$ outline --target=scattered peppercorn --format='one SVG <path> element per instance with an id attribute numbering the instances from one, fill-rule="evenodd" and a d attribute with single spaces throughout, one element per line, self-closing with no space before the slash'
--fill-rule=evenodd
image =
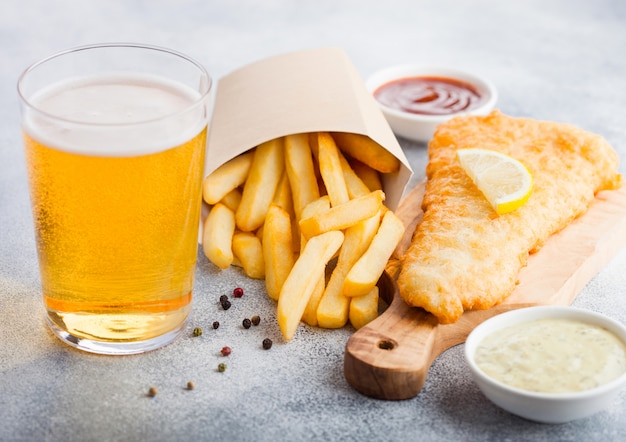
<path id="1" fill-rule="evenodd" d="M 221 354 L 224 356 L 228 356 L 230 355 L 232 351 L 230 347 L 226 346 L 221 349 Z"/>
<path id="2" fill-rule="evenodd" d="M 226 370 L 227 367 L 225 363 L 221 363 L 219 364 L 218 365 L 218 371 L 221 372 L 227 371 Z"/>
<path id="3" fill-rule="evenodd" d="M 262 343 L 263 349 L 268 350 L 271 348 L 273 343 L 271 339 L 267 338 L 265 339 L 264 339 Z"/>
<path id="4" fill-rule="evenodd" d="M 252 315 L 251 321 L 253 325 L 258 326 L 260 322 L 260 317 L 258 315 L 254 315 L 253 317 Z"/>
<path id="5" fill-rule="evenodd" d="M 193 381 L 189 381 L 187 384 L 187 390 L 194 390 L 195 387 L 195 383 Z"/>
<path id="6" fill-rule="evenodd" d="M 157 387 L 151 386 L 148 392 L 148 396 L 151 397 L 155 397 L 158 393 Z"/>
<path id="7" fill-rule="evenodd" d="M 251 320 L 247 318 L 245 318 L 242 322 L 243 327 L 247 329 L 249 329 L 251 326 Z"/>
<path id="8" fill-rule="evenodd" d="M 221 295 L 220 298 L 220 303 L 222 303 L 228 300 L 228 296 L 226 295 Z"/>
<path id="9" fill-rule="evenodd" d="M 244 291 L 241 287 L 237 287 L 233 290 L 233 294 L 235 298 L 239 298 L 243 297 L 244 293 Z"/>
<path id="10" fill-rule="evenodd" d="M 227 300 L 221 303 L 221 304 L 224 310 L 228 310 L 231 306 L 231 302 Z"/>
<path id="11" fill-rule="evenodd" d="M 201 336 L 203 332 L 202 329 L 203 328 L 197 327 L 193 329 L 193 336 L 196 337 Z"/>
<path id="12" fill-rule="evenodd" d="M 214 321 L 212 325 L 213 329 L 215 329 L 219 328 L 220 324 L 219 321 Z"/>

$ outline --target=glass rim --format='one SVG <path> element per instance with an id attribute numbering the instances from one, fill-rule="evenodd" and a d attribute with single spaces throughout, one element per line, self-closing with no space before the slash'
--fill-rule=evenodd
<path id="1" fill-rule="evenodd" d="M 211 76 L 203 65 L 193 58 L 183 53 L 176 50 L 156 45 L 126 42 L 111 42 L 109 43 L 100 43 L 77 46 L 58 51 L 30 64 L 19 76 L 17 82 L 17 90 L 20 101 L 30 110 L 36 112 L 44 117 L 74 125 L 98 127 L 133 126 L 153 123 L 167 119 L 174 118 L 187 112 L 206 101 L 212 90 L 213 80 Z M 190 63 L 198 69 L 203 77 L 207 78 L 207 86 L 205 91 L 187 107 L 174 113 L 146 120 L 124 123 L 103 123 L 78 121 L 66 118 L 41 110 L 30 101 L 25 95 L 23 88 L 23 84 L 26 77 L 40 66 L 52 60 L 68 54 L 101 48 L 123 48 L 144 49 L 156 52 L 161 52 L 175 56 Z"/>

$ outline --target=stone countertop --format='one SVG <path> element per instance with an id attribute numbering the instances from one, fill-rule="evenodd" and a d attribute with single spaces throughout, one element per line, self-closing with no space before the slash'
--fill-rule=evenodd
<path id="1" fill-rule="evenodd" d="M 522 2 L 394 0 L 388 1 L 228 1 L 30 0 L 3 0 L 0 7 L 0 441 L 178 440 L 622 440 L 626 440 L 626 390 L 607 410 L 585 419 L 561 425 L 541 425 L 518 418 L 492 405 L 472 382 L 461 345 L 444 352 L 433 364 L 420 395 L 405 401 L 380 401 L 363 396 L 350 387 L 343 376 L 343 351 L 352 329 L 322 330 L 301 325 L 293 342 L 282 342 L 275 321 L 275 304 L 265 296 L 262 283 L 248 279 L 235 269 L 220 272 L 199 254 L 194 309 L 187 334 L 169 346 L 143 355 L 112 357 L 81 353 L 61 343 L 45 326 L 21 140 L 16 89 L 17 77 L 28 64 L 61 49 L 96 42 L 119 41 L 140 42 L 174 48 L 203 62 L 216 79 L 249 62 L 293 50 L 331 46 L 343 48 L 364 78 L 379 68 L 405 63 L 451 66 L 479 72 L 490 78 L 499 89 L 498 107 L 506 114 L 567 122 L 603 135 L 626 160 L 626 56 L 626 4 L 620 0 L 531 0 Z M 626 324 L 626 249 L 622 249 L 580 293 L 573 305 L 604 313 Z M 424 178 L 425 145 L 399 140 L 415 171 L 412 185 Z M 219 309 L 218 298 L 237 286 L 247 291 L 227 312 Z M 216 370 L 224 344 L 234 348 L 225 373 Z M 261 325 L 244 330 L 241 319 L 256 314 L 262 317 Z M 260 347 L 265 336 L 276 342 L 269 352 Z M 195 325 L 206 330 L 200 338 L 190 336 Z M 151 399 L 145 393 L 154 385 L 160 393 Z M 196 382 L 194 391 L 184 389 L 188 381 Z M 217 331 L 209 326 L 215 319 L 222 324 Z"/>

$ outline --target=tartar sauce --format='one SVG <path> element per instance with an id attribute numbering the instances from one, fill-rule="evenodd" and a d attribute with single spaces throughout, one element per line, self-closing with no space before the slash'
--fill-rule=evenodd
<path id="1" fill-rule="evenodd" d="M 586 390 L 608 383 L 626 372 L 626 344 L 611 332 L 604 328 L 577 320 L 565 319 L 542 319 L 526 323 L 510 326 L 485 337 L 477 346 L 475 360 L 480 369 L 492 378 L 514 387 L 530 391 L 549 393 L 565 393 Z"/>

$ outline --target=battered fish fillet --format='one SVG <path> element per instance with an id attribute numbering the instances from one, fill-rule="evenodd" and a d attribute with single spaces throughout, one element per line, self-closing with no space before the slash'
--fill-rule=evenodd
<path id="1" fill-rule="evenodd" d="M 427 182 L 423 205 L 424 215 L 414 234 L 411 244 L 402 260 L 402 267 L 398 280 L 400 294 L 408 304 L 423 308 L 436 316 L 440 323 L 454 323 L 466 309 L 487 309 L 505 299 L 515 288 L 520 269 L 526 265 L 529 255 L 539 249 L 549 236 L 562 229 L 587 210 L 598 191 L 620 188 L 622 178 L 617 172 L 619 156 L 602 137 L 566 124 L 509 117 L 495 110 L 489 116 L 456 118 L 438 128 L 428 147 L 429 161 L 426 172 Z M 462 148 L 483 148 L 503 152 L 523 162 L 532 173 L 534 182 L 533 192 L 526 204 L 515 211 L 499 216 L 460 166 L 456 157 L 456 150 Z"/>

